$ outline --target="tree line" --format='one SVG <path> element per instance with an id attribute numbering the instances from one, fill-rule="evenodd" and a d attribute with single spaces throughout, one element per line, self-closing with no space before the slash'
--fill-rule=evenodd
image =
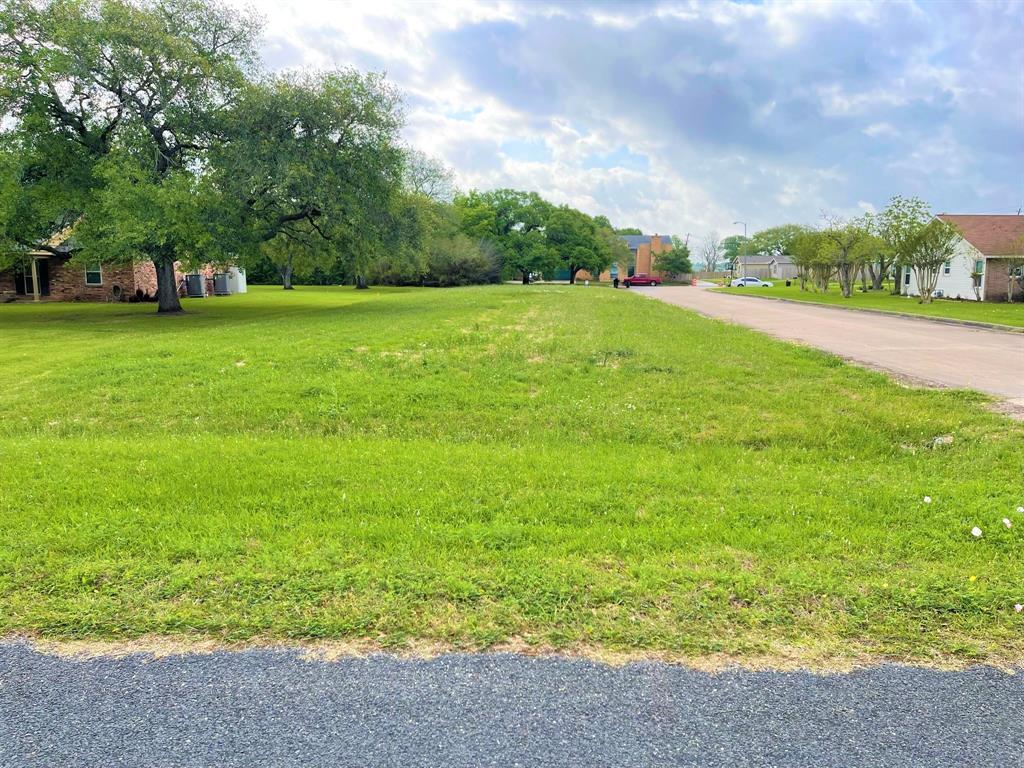
<path id="1" fill-rule="evenodd" d="M 749 237 L 733 236 L 719 243 L 714 236 L 705 240 L 706 262 L 711 263 L 721 255 L 731 264 L 744 255 L 760 254 L 774 256 L 789 255 L 796 269 L 801 290 L 828 291 L 831 284 L 837 281 L 843 297 L 850 298 L 860 279 L 863 290 L 884 290 L 886 280 L 891 282 L 891 293 L 900 294 L 899 276 L 909 269 L 914 274 L 922 303 L 930 303 L 942 269 L 955 255 L 961 232 L 953 225 L 933 216 L 927 203 L 918 198 L 894 196 L 883 210 L 848 219 L 823 213 L 820 226 L 787 224 L 762 230 Z M 981 276 L 971 265 L 976 294 L 980 292 Z"/>
<path id="2" fill-rule="evenodd" d="M 5 0 L 0 27 L 0 268 L 30 249 L 58 250 L 51 237 L 70 230 L 77 260 L 108 263 L 150 260 L 156 269 L 159 312 L 181 311 L 174 265 L 241 264 L 262 272 L 275 271 L 287 289 L 296 275 L 348 280 L 363 288 L 369 282 L 450 285 L 547 275 L 564 268 L 572 282 L 582 270 L 595 275 L 630 256 L 608 219 L 547 202 L 535 193 L 507 189 L 458 193 L 449 168 L 401 144 L 402 96 L 381 75 L 348 68 L 325 72 L 266 73 L 258 66 L 259 19 L 214 0 Z"/>

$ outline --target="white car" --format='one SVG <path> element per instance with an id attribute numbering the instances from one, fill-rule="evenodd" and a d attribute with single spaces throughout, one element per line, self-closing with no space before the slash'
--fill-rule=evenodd
<path id="1" fill-rule="evenodd" d="M 755 277 L 745 277 L 735 279 L 730 282 L 730 287 L 772 287 L 773 283 L 771 282 L 763 281 Z"/>

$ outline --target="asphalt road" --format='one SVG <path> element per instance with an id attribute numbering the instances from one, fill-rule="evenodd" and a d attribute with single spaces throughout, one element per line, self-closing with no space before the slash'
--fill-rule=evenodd
<path id="1" fill-rule="evenodd" d="M 1024 677 L 981 667 L 956 673 L 888 666 L 842 675 L 736 671 L 714 675 L 665 664 L 639 663 L 616 668 L 586 661 L 504 655 L 453 655 L 430 660 L 403 660 L 382 656 L 327 662 L 302 660 L 294 652 L 265 650 L 168 657 L 77 660 L 41 655 L 22 643 L 0 644 L 0 766 L 175 766 L 354 766 L 502 766 L 691 766 L 740 768 L 744 766 L 863 766 L 1008 768 L 1024 765 Z"/>
<path id="2" fill-rule="evenodd" d="M 1024 409 L 1024 334 L 953 325 L 922 319 L 896 317 L 807 304 L 759 299 L 710 291 L 703 288 L 663 287 L 632 289 L 646 295 L 717 318 L 741 324 L 779 338 L 808 344 L 863 364 L 934 385 L 979 390 L 1007 400 L 1018 409 Z"/>

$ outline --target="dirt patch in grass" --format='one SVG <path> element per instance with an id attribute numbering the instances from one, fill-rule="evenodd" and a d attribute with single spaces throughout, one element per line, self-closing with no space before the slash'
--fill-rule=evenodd
<path id="1" fill-rule="evenodd" d="M 103 658 L 124 658 L 141 655 L 152 659 L 261 649 L 293 651 L 306 661 L 327 663 L 382 654 L 401 659 L 431 659 L 450 654 L 513 654 L 536 658 L 556 657 L 592 661 L 615 667 L 633 663 L 652 662 L 676 665 L 712 674 L 733 670 L 757 671 L 810 672 L 817 674 L 845 674 L 856 670 L 891 664 L 947 671 L 958 671 L 977 666 L 987 666 L 1012 674 L 1024 670 L 1024 658 L 990 658 L 980 662 L 941 654 L 925 660 L 905 656 L 877 654 L 858 644 L 851 644 L 840 656 L 816 646 L 781 645 L 766 653 L 738 654 L 716 653 L 693 655 L 663 652 L 606 649 L 597 646 L 577 645 L 567 648 L 558 648 L 517 638 L 485 647 L 471 648 L 435 642 L 411 641 L 398 647 L 385 646 L 369 640 L 346 640 L 287 642 L 264 639 L 235 642 L 193 637 L 148 636 L 130 640 L 51 640 L 15 635 L 2 639 L 6 643 L 26 643 L 38 653 L 82 661 Z"/>

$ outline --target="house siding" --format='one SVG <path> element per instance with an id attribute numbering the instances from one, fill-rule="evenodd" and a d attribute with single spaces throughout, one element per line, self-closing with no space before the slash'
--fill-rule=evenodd
<path id="1" fill-rule="evenodd" d="M 936 291 L 941 291 L 946 298 L 976 300 L 971 274 L 975 261 L 984 259 L 983 255 L 967 241 L 961 238 L 949 263 L 950 273 L 946 275 L 941 268 L 936 286 Z M 903 295 L 914 296 L 921 295 L 912 268 L 904 267 L 901 276 L 901 291 Z M 905 279 L 909 272 L 909 285 Z"/>

